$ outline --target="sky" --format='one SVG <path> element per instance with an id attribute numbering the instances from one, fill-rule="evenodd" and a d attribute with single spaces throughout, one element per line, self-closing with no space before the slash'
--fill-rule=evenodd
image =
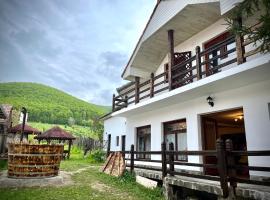
<path id="1" fill-rule="evenodd" d="M 51 86 L 64 91 L 74 96 L 89 102 L 102 105 L 110 105 L 112 96 L 116 88 L 126 82 L 121 78 L 121 74 L 148 20 L 157 0 L 0 0 L 0 82 L 36 82 Z"/>

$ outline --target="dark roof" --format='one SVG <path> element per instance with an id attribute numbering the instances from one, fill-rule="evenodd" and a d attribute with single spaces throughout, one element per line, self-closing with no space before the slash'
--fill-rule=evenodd
<path id="1" fill-rule="evenodd" d="M 64 130 L 57 126 L 55 126 L 39 135 L 34 138 L 37 139 L 54 139 L 59 140 L 57 139 L 66 140 L 71 140 L 76 139 L 72 134 Z"/>
<path id="2" fill-rule="evenodd" d="M 41 133 L 41 131 L 37 129 L 32 127 L 29 125 L 25 124 L 24 131 L 24 133 L 29 134 L 37 134 Z M 16 133 L 21 132 L 22 126 L 22 124 L 19 124 L 15 126 L 11 128 L 10 128 L 8 132 L 11 133 Z"/>

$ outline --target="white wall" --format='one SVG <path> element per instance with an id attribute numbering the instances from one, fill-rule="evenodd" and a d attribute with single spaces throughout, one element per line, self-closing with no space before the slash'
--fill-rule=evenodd
<path id="1" fill-rule="evenodd" d="M 107 140 L 109 134 L 111 134 L 111 150 L 114 151 L 120 151 L 121 149 L 121 143 L 122 145 L 121 137 L 122 135 L 126 135 L 126 119 L 122 117 L 111 117 L 113 118 L 106 119 L 104 122 L 104 132 L 103 136 L 104 140 Z M 119 136 L 119 146 L 116 146 L 116 137 Z"/>
<path id="2" fill-rule="evenodd" d="M 236 4 L 243 1 L 244 0 L 220 0 L 220 7 L 221 13 L 222 15 L 229 11 L 233 8 L 234 8 Z"/>
<path id="3" fill-rule="evenodd" d="M 130 145 L 135 143 L 136 127 L 147 125 L 151 125 L 151 150 L 160 150 L 161 143 L 163 140 L 163 131 L 162 123 L 168 121 L 179 119 L 186 118 L 187 122 L 187 136 L 188 150 L 201 150 L 200 114 L 204 114 L 219 111 L 235 108 L 243 107 L 244 113 L 245 126 L 247 143 L 247 150 L 269 150 L 270 146 L 269 137 L 270 123 L 268 105 L 270 101 L 270 81 L 266 81 L 224 92 L 213 94 L 215 101 L 215 107 L 210 107 L 206 102 L 206 96 L 189 101 L 166 107 L 153 111 L 141 114 L 127 118 L 126 126 L 127 140 L 127 149 L 129 149 Z M 258 165 L 265 166 L 270 166 L 270 159 L 261 157 L 249 157 L 249 165 L 254 166 Z M 200 158 L 196 156 L 189 156 L 188 161 L 191 162 L 200 162 Z M 189 169 L 198 170 L 198 168 L 192 167 L 180 167 Z M 152 156 L 151 159 L 159 159 L 159 156 Z M 257 172 L 251 172 L 252 175 L 257 174 L 264 174 Z"/>

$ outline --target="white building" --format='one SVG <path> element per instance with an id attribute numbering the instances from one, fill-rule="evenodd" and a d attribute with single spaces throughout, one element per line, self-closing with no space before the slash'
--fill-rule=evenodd
<path id="1" fill-rule="evenodd" d="M 104 117 L 104 139 L 111 135 L 111 151 L 130 150 L 131 143 L 135 145 L 135 150 L 142 151 L 160 151 L 162 142 L 174 142 L 174 150 L 215 150 L 215 141 L 219 138 L 232 140 L 235 150 L 270 150 L 270 55 L 258 53 L 256 46 L 245 37 L 239 40 L 228 32 L 225 19 L 238 1 L 234 0 L 160 0 L 157 4 L 133 52 L 127 65 L 122 74 L 122 78 L 131 82 L 117 89 L 118 93 L 113 99 L 113 112 Z M 270 159 L 266 157 L 257 157 L 239 158 L 238 163 L 245 165 L 270 167 Z M 216 163 L 215 158 L 209 156 L 204 159 L 198 156 L 179 156 L 175 159 L 182 162 L 203 163 Z M 186 166 L 178 166 L 181 168 L 195 170 L 212 175 L 217 173 L 210 169 Z M 160 155 L 141 155 L 140 159 L 153 160 L 160 159 Z M 268 175 L 267 173 L 252 171 L 243 171 L 241 175 Z M 255 22 L 242 20 L 244 25 L 251 26 Z M 212 98 L 214 104 L 212 107 L 207 101 L 208 96 Z"/>

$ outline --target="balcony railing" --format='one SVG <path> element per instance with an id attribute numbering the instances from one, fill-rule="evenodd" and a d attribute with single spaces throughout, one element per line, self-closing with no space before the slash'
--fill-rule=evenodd
<path id="1" fill-rule="evenodd" d="M 234 67 L 251 59 L 259 53 L 259 49 L 254 45 L 254 41 L 249 40 L 247 36 L 236 36 L 232 35 L 213 46 L 202 51 L 199 45 L 195 50 L 196 54 L 164 71 L 163 73 L 157 75 L 151 74 L 150 79 L 140 83 L 140 77 L 135 77 L 135 82 L 128 87 L 120 91 L 118 96 L 113 95 L 112 111 L 116 111 L 129 106 L 131 104 L 136 104 L 146 99 L 152 98 L 158 94 L 167 91 L 167 92 L 207 77 L 227 69 Z"/>

